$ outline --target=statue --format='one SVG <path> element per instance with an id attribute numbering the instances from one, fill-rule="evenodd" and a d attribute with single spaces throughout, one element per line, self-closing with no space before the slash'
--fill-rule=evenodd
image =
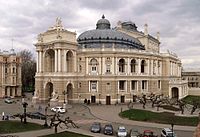
<path id="1" fill-rule="evenodd" d="M 58 93 L 54 91 L 53 91 L 52 95 L 52 99 L 50 100 L 54 101 L 58 99 Z"/>

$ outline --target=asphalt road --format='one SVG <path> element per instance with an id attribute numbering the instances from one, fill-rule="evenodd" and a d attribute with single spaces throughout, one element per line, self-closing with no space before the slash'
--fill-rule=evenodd
<path id="1" fill-rule="evenodd" d="M 109 122 L 105 121 L 99 120 L 97 118 L 90 114 L 90 113 L 88 109 L 82 105 L 76 104 L 75 104 L 69 109 L 68 109 L 67 113 L 64 114 L 63 117 L 67 117 L 68 116 L 72 119 L 73 119 L 75 123 L 77 123 L 80 127 L 80 128 L 88 131 L 90 130 L 90 126 L 93 122 L 98 121 L 102 123 L 102 127 L 105 127 L 103 126 Z M 14 99 L 16 103 L 10 104 L 6 104 L 3 99 L 0 99 L 0 115 L 1 115 L 3 111 L 7 116 L 7 114 L 12 115 L 18 113 L 23 113 L 23 109 L 21 100 L 19 97 L 18 99 Z M 161 129 L 159 127 L 155 128 L 151 128 L 142 126 L 136 126 L 128 125 L 125 123 L 118 123 L 112 122 L 114 123 L 110 123 L 113 125 L 115 132 L 113 136 L 115 136 L 117 131 L 118 126 L 122 125 L 126 127 L 129 132 L 132 128 L 137 130 L 142 133 L 145 130 L 149 129 L 154 131 L 155 133 L 156 134 L 160 136 Z M 46 104 L 37 104 L 36 106 L 32 106 L 29 99 L 26 98 L 25 101 L 28 102 L 27 112 L 31 112 L 40 111 L 43 113 L 44 113 L 44 109 L 46 106 Z M 175 134 L 176 133 L 178 137 L 191 137 L 193 136 L 193 132 L 189 131 L 181 131 L 175 130 Z M 50 107 L 48 110 L 48 114 L 52 114 L 54 113 L 50 111 Z M 41 108 L 43 109 L 39 110 L 39 106 L 43 107 Z M 42 124 L 45 121 L 41 121 Z M 102 134 L 104 133 L 99 133 Z"/>

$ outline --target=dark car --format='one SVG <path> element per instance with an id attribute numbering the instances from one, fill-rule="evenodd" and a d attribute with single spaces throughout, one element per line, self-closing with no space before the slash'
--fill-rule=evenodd
<path id="1" fill-rule="evenodd" d="M 110 124 L 106 125 L 105 124 L 104 130 L 104 134 L 109 135 L 113 135 L 113 126 Z"/>
<path id="2" fill-rule="evenodd" d="M 159 137 L 156 135 L 154 135 L 154 132 L 150 130 L 144 130 L 143 135 L 142 137 Z"/>
<path id="3" fill-rule="evenodd" d="M 46 118 L 47 117 L 43 114 L 39 112 L 29 112 L 28 114 L 27 112 L 27 117 L 34 119 L 38 119 L 45 120 Z"/>
<path id="4" fill-rule="evenodd" d="M 101 124 L 96 122 L 92 124 L 90 130 L 92 131 L 90 132 L 99 133 L 101 132 Z"/>

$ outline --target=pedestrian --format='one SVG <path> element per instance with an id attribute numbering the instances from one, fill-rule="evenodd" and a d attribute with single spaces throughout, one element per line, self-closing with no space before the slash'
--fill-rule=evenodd
<path id="1" fill-rule="evenodd" d="M 5 114 L 6 113 L 2 112 L 2 120 L 6 119 L 5 118 Z"/>

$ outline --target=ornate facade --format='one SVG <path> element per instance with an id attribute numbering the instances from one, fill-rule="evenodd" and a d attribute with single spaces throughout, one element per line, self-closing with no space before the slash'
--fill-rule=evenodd
<path id="1" fill-rule="evenodd" d="M 47 101 L 51 99 L 53 94 L 57 93 L 58 101 L 61 102 L 66 101 L 75 103 L 82 102 L 86 99 L 93 103 L 111 104 L 128 102 L 133 100 L 135 95 L 150 94 L 163 94 L 170 97 L 181 98 L 187 95 L 187 82 L 181 80 L 181 61 L 175 54 L 169 53 L 160 53 L 159 33 L 157 33 L 157 39 L 148 34 L 147 24 L 145 23 L 144 32 L 137 31 L 137 26 L 131 22 L 118 22 L 117 27 L 111 29 L 109 21 L 103 16 L 97 23 L 95 29 L 84 32 L 76 39 L 76 33 L 64 29 L 59 18 L 56 23 L 56 24 L 45 32 L 38 35 L 38 42 L 35 44 L 38 57 L 37 60 L 37 72 L 35 78 L 36 82 L 35 89 L 35 97 L 40 101 Z"/>
<path id="2" fill-rule="evenodd" d="M 17 56 L 14 52 L 14 49 L 10 49 L 12 50 L 9 53 L 8 51 L 0 52 L 0 87 L 0 97 L 10 97 L 21 96 L 21 85 L 22 87 L 21 78 L 21 57 Z"/>

